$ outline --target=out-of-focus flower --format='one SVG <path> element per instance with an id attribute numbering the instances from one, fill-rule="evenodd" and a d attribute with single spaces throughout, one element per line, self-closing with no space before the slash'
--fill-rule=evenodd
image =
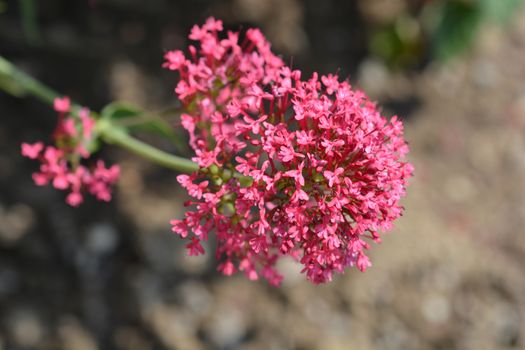
<path id="1" fill-rule="evenodd" d="M 119 166 L 115 165 L 107 168 L 102 160 L 98 160 L 94 166 L 86 166 L 81 164 L 82 159 L 89 158 L 91 145 L 96 139 L 94 132 L 95 119 L 90 115 L 88 108 L 79 110 L 78 117 L 70 113 L 70 101 L 68 97 L 54 99 L 54 108 L 59 114 L 58 122 L 53 135 L 55 146 L 45 146 L 41 141 L 33 144 L 23 143 L 21 147 L 22 155 L 31 159 L 39 160 L 40 164 L 39 171 L 33 174 L 33 179 L 37 185 L 42 186 L 50 183 L 57 189 L 70 191 L 65 201 L 72 206 L 79 206 L 83 201 L 83 193 L 88 192 L 100 200 L 108 202 L 111 198 L 112 186 L 117 180 L 119 176 Z"/>
<path id="2" fill-rule="evenodd" d="M 408 149 L 403 137 L 403 125 L 395 116 L 388 122 L 362 92 L 352 89 L 347 81 L 340 82 L 337 75 L 319 76 L 315 73 L 308 80 L 301 80 L 301 72 L 288 67 L 270 51 L 270 45 L 258 29 L 249 29 L 240 41 L 238 33 L 228 32 L 223 35 L 221 22 L 210 18 L 204 26 L 192 28 L 190 39 L 198 41 L 199 45 L 189 47 L 189 59 L 180 51 L 167 52 L 165 67 L 179 72 L 180 80 L 175 90 L 187 110 L 181 123 L 190 134 L 190 143 L 196 154 L 195 160 L 202 168 L 190 176 L 182 175 L 177 179 L 195 200 L 186 203 L 195 209 L 187 212 L 183 220 L 172 220 L 173 231 L 190 241 L 188 248 L 190 255 L 204 254 L 204 250 L 199 242 L 207 240 L 210 233 L 215 233 L 217 242 L 216 257 L 222 261 L 218 269 L 228 276 L 240 269 L 252 280 L 262 276 L 276 286 L 283 278 L 273 267 L 280 256 L 290 255 L 301 263 L 308 279 L 316 284 L 331 280 L 334 272 L 343 272 L 346 267 L 355 266 L 362 271 L 371 265 L 366 253 L 370 241 L 380 242 L 380 232 L 392 229 L 392 222 L 403 213 L 399 202 L 414 168 L 404 159 Z"/>

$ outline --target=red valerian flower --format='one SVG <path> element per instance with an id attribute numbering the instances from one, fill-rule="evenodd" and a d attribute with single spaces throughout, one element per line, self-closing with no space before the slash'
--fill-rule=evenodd
<path id="1" fill-rule="evenodd" d="M 301 80 L 301 71 L 289 69 L 270 49 L 270 45 L 259 30 L 251 29 L 241 41 L 238 33 L 228 32 L 221 41 L 222 22 L 210 18 L 203 27 L 193 27 L 190 38 L 198 42 L 198 46 L 190 46 L 188 59 L 181 51 L 167 52 L 165 67 L 179 72 L 181 78 L 175 91 L 187 110 L 181 123 L 190 134 L 190 143 L 196 154 L 194 159 L 202 169 L 190 175 L 180 175 L 178 180 L 195 200 L 186 203 L 194 209 L 187 212 L 182 220 L 172 220 L 173 231 L 191 241 L 187 246 L 191 256 L 205 252 L 199 242 L 207 240 L 210 232 L 216 235 L 216 257 L 222 261 L 218 270 L 227 275 L 242 270 L 251 281 L 261 276 L 273 284 L 278 285 L 283 277 L 274 269 L 278 258 L 284 255 L 292 256 L 300 262 L 308 279 L 314 283 L 330 281 L 334 272 L 343 272 L 347 267 L 356 266 L 362 272 L 372 264 L 366 254 L 371 241 L 380 242 L 380 231 L 387 231 L 403 211 L 399 203 L 413 170 L 413 166 L 404 159 L 409 149 L 403 137 L 403 125 L 395 116 L 388 122 L 363 92 L 354 89 L 335 75 L 319 76 L 315 72 L 308 80 Z"/>
<path id="2" fill-rule="evenodd" d="M 66 198 L 66 202 L 72 206 L 79 206 L 83 201 L 83 193 L 88 192 L 100 200 L 108 202 L 111 198 L 112 186 L 118 179 L 120 170 L 118 164 L 107 168 L 102 160 L 97 160 L 96 164 L 90 167 L 80 164 L 83 158 L 89 158 L 91 143 L 95 141 L 94 132 L 95 120 L 85 108 L 80 110 L 77 117 L 70 113 L 70 101 L 68 97 L 54 99 L 54 108 L 59 114 L 58 122 L 53 135 L 55 146 L 45 146 L 41 141 L 33 144 L 23 143 L 20 148 L 23 156 L 40 161 L 40 170 L 33 174 L 33 180 L 37 185 L 42 186 L 51 183 L 57 189 L 70 191 Z"/>

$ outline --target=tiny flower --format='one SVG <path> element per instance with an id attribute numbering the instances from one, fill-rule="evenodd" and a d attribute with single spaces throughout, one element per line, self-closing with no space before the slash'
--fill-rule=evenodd
<path id="1" fill-rule="evenodd" d="M 74 120 L 70 118 L 67 119 L 62 122 L 60 129 L 63 134 L 59 136 L 65 136 L 70 138 L 74 138 L 78 135 Z"/>
<path id="2" fill-rule="evenodd" d="M 208 31 L 206 28 L 202 27 L 202 28 L 197 25 L 194 25 L 191 30 L 191 32 L 189 36 L 190 39 L 195 40 L 201 40 L 207 36 L 208 35 Z"/>
<path id="3" fill-rule="evenodd" d="M 333 171 L 334 172 L 327 170 L 323 173 L 325 177 L 328 181 L 328 186 L 333 188 L 334 184 L 338 184 L 341 182 L 339 176 L 344 173 L 344 169 L 340 167 L 339 167 Z"/>
<path id="4" fill-rule="evenodd" d="M 66 198 L 66 202 L 70 205 L 74 207 L 76 207 L 80 205 L 83 201 L 83 199 L 82 195 L 78 192 L 71 192 Z"/>
<path id="5" fill-rule="evenodd" d="M 53 185 L 56 189 L 60 189 L 63 190 L 68 188 L 69 186 L 68 178 L 66 173 L 62 173 L 64 174 L 56 174 L 53 180 Z"/>
<path id="6" fill-rule="evenodd" d="M 261 124 L 269 117 L 265 115 L 264 115 L 257 119 L 253 119 L 247 116 L 244 116 L 243 119 L 245 123 L 238 123 L 234 126 L 239 130 L 242 131 L 249 130 L 253 133 L 255 134 L 259 134 L 261 129 Z"/>
<path id="7" fill-rule="evenodd" d="M 238 100 L 233 99 L 235 100 L 231 100 L 226 107 L 227 112 L 230 117 L 234 118 L 238 116 L 243 113 L 243 111 L 241 105 Z"/>
<path id="8" fill-rule="evenodd" d="M 40 154 L 44 148 L 44 146 L 42 142 L 37 142 L 33 144 L 23 143 L 22 143 L 21 147 L 22 155 L 31 159 L 37 159 Z"/>
<path id="9" fill-rule="evenodd" d="M 203 24 L 203 29 L 205 29 L 209 31 L 222 31 L 223 29 L 223 22 L 220 20 L 216 20 L 215 18 L 211 17 L 209 17 L 206 21 L 204 25 Z"/>
<path id="10" fill-rule="evenodd" d="M 356 264 L 359 270 L 363 272 L 369 267 L 371 266 L 371 263 L 366 255 L 361 252 L 362 253 L 359 253 Z"/>
<path id="11" fill-rule="evenodd" d="M 296 135 L 297 143 L 302 146 L 306 146 L 313 145 L 314 143 L 313 131 L 311 130 L 307 131 L 301 130 L 296 132 Z"/>
<path id="12" fill-rule="evenodd" d="M 183 53 L 179 50 L 174 50 L 176 51 L 168 51 L 165 55 L 164 57 L 166 61 L 162 66 L 170 70 L 177 70 L 181 68 L 184 64 L 186 60 L 186 59 Z"/>
<path id="13" fill-rule="evenodd" d="M 290 202 L 293 203 L 297 204 L 300 200 L 305 201 L 309 200 L 309 196 L 308 195 L 305 191 L 298 187 L 296 187 L 296 189 L 294 193 L 290 198 Z"/>
<path id="14" fill-rule="evenodd" d="M 40 173 L 36 172 L 32 174 L 32 176 L 33 180 L 37 186 L 43 186 L 48 184 L 49 182 L 49 177 L 44 173 Z"/>
<path id="15" fill-rule="evenodd" d="M 82 136 L 84 140 L 90 140 L 92 136 L 93 130 L 95 126 L 96 122 L 90 115 L 89 110 L 86 108 L 82 108 L 79 113 L 79 116 L 81 120 L 82 126 Z"/>
<path id="16" fill-rule="evenodd" d="M 70 101 L 69 97 L 66 96 L 62 98 L 56 98 L 54 101 L 54 110 L 60 113 L 68 113 L 70 110 Z"/>
<path id="17" fill-rule="evenodd" d="M 223 273 L 224 275 L 229 276 L 233 275 L 236 271 L 235 265 L 229 260 L 227 260 L 223 263 L 219 264 L 217 270 Z"/>
<path id="18" fill-rule="evenodd" d="M 298 170 L 290 170 L 284 173 L 285 178 L 286 177 L 290 177 L 295 179 L 297 185 L 301 186 L 305 186 L 305 181 L 302 173 L 303 171 L 304 166 L 304 162 L 305 161 L 301 162 L 297 169 Z"/>
<path id="19" fill-rule="evenodd" d="M 197 150 L 196 153 L 196 157 L 193 157 L 192 160 L 197 163 L 200 167 L 205 168 L 207 168 L 214 164 L 218 165 L 217 156 L 219 152 L 219 149 L 216 149 L 212 151 L 205 151 Z"/>
<path id="20" fill-rule="evenodd" d="M 190 243 L 186 245 L 186 247 L 188 250 L 188 254 L 191 256 L 195 256 L 200 255 L 205 253 L 204 249 L 197 238 L 191 238 L 191 242 Z"/>
<path id="21" fill-rule="evenodd" d="M 295 151 L 292 147 L 288 146 L 282 146 L 280 147 L 279 156 L 280 160 L 284 162 L 289 162 L 293 161 L 296 157 L 299 157 L 304 158 L 304 155 L 296 152 Z"/>
<path id="22" fill-rule="evenodd" d="M 172 231 L 180 235 L 182 239 L 183 238 L 186 238 L 188 235 L 188 227 L 185 221 L 181 220 L 171 220 L 170 223 L 172 226 Z"/>
<path id="23" fill-rule="evenodd" d="M 340 84 L 338 80 L 338 76 L 336 75 L 329 74 L 321 77 L 321 80 L 326 87 L 326 91 L 328 95 L 330 95 L 334 93 L 334 92 L 338 90 Z"/>

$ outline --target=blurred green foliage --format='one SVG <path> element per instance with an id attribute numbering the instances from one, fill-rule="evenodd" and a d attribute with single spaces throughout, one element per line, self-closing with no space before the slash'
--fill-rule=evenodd
<path id="1" fill-rule="evenodd" d="M 410 66 L 417 63 L 418 57 L 421 56 L 423 48 L 419 32 L 419 25 L 414 18 L 404 15 L 399 17 L 392 23 L 376 31 L 371 38 L 369 45 L 372 52 L 386 60 L 389 65 L 395 67 L 403 67 Z"/>
<path id="2" fill-rule="evenodd" d="M 446 60 L 464 51 L 473 41 L 481 23 L 482 19 L 482 12 L 480 6 L 474 3 L 470 3 L 462 1 L 449 1 L 439 5 L 439 15 L 440 19 L 434 33 L 432 33 L 432 52 L 435 57 L 442 60 Z M 507 1 L 505 0 L 496 0 L 499 1 Z"/>
<path id="3" fill-rule="evenodd" d="M 19 0 L 20 13 L 22 25 L 27 42 L 32 45 L 38 45 L 40 42 L 40 35 L 37 18 L 38 16 L 38 11 L 37 4 L 36 0 Z"/>
<path id="4" fill-rule="evenodd" d="M 510 18 L 515 11 L 517 7 L 521 2 L 521 0 L 479 0 L 479 5 L 482 13 L 482 17 L 502 23 L 506 23 Z"/>
<path id="5" fill-rule="evenodd" d="M 446 61 L 466 51 L 473 43 L 483 25 L 491 23 L 505 26 L 523 0 L 435 0 L 433 1 L 421 1 L 419 6 L 415 8 L 408 7 L 407 11 L 396 16 L 393 22 L 374 29 L 370 42 L 370 48 L 373 53 L 386 61 L 393 68 L 404 68 L 415 65 L 428 58 Z"/>

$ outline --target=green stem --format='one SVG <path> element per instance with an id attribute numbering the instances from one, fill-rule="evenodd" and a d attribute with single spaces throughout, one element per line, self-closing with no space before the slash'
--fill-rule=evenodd
<path id="1" fill-rule="evenodd" d="M 129 151 L 145 158 L 160 165 L 185 173 L 191 173 L 199 170 L 199 166 L 190 160 L 167 153 L 137 139 L 132 137 L 127 133 L 121 129 L 114 126 L 109 122 L 105 121 L 101 121 L 97 128 L 105 142 L 116 144 Z"/>
<path id="2" fill-rule="evenodd" d="M 97 123 L 97 130 L 106 142 L 116 144 L 136 154 L 161 165 L 180 172 L 189 173 L 199 170 L 199 166 L 195 163 L 188 159 L 176 156 L 156 148 L 133 137 L 126 133 L 120 128 L 107 120 L 99 119 Z M 58 93 L 33 78 L 20 70 L 0 55 L 0 87 L 5 91 L 18 97 L 25 94 L 34 96 L 46 104 L 53 105 L 55 98 L 62 97 Z M 72 109 L 79 110 L 81 106 L 74 104 Z"/>
<path id="3" fill-rule="evenodd" d="M 24 94 L 29 94 L 39 99 L 46 104 L 53 105 L 55 97 L 60 97 L 58 93 L 46 86 L 20 70 L 15 66 L 1 56 L 0 57 L 0 77 L 6 78 L 4 84 L 10 84 L 10 86 L 18 88 L 18 91 Z M 7 92 L 11 92 L 11 90 L 6 91 L 3 84 L 1 87 Z"/>

